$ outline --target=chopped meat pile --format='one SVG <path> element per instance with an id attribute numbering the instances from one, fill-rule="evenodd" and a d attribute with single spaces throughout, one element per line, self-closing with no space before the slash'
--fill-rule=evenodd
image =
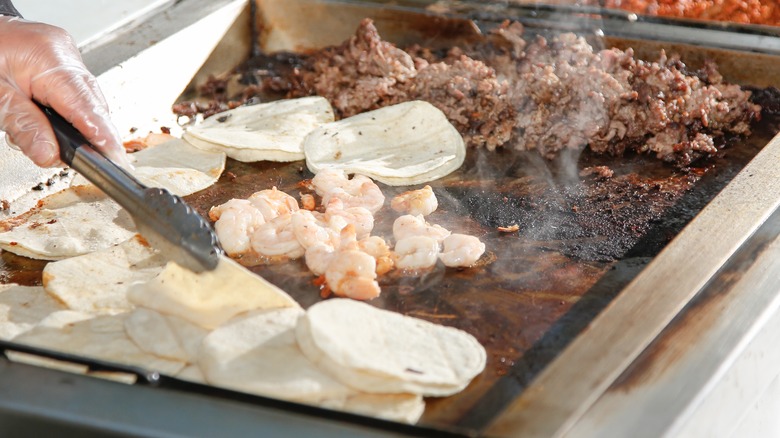
<path id="1" fill-rule="evenodd" d="M 731 22 L 751 24 L 780 25 L 780 3 L 776 0 L 606 0 L 602 2 L 605 7 L 625 9 L 632 12 L 651 15 Z M 590 4 L 599 4 L 598 0 L 593 0 Z"/>
<path id="2" fill-rule="evenodd" d="M 506 143 L 510 138 L 515 112 L 508 98 L 508 82 L 497 79 L 495 70 L 483 63 L 465 56 L 452 56 L 445 61 L 432 63 L 421 57 L 413 57 L 408 53 L 381 39 L 372 21 L 366 18 L 360 25 L 355 35 L 340 46 L 326 49 L 311 56 L 309 68 L 299 69 L 300 79 L 289 83 L 298 84 L 300 88 L 290 90 L 292 96 L 315 94 L 328 98 L 339 116 L 346 117 L 385 106 L 411 100 L 425 100 L 438 107 L 464 136 L 469 145 L 484 146 L 491 150 Z"/>
<path id="3" fill-rule="evenodd" d="M 547 158 L 554 158 L 560 150 L 589 148 L 596 152 L 619 156 L 628 150 L 653 154 L 663 160 L 686 166 L 700 157 L 718 152 L 717 138 L 727 133 L 749 135 L 751 121 L 759 117 L 761 108 L 749 102 L 750 92 L 723 82 L 714 65 L 707 65 L 700 71 L 691 73 L 679 59 L 662 53 L 656 63 L 636 59 L 632 50 L 595 50 L 582 38 L 570 33 L 526 41 L 521 23 L 504 23 L 482 41 L 469 47 L 455 47 L 445 53 L 437 53 L 416 46 L 403 50 L 382 39 L 370 18 L 361 22 L 355 35 L 341 45 L 303 56 L 299 66 L 285 71 L 283 80 L 264 69 L 258 80 L 268 88 L 295 97 L 317 94 L 328 98 L 339 116 L 344 117 L 409 100 L 426 100 L 442 110 L 471 147 L 511 147 L 518 150 L 536 150 Z"/>

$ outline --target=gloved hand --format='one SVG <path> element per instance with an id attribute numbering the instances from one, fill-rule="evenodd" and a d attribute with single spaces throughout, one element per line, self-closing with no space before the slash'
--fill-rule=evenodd
<path id="1" fill-rule="evenodd" d="M 0 16 L 0 129 L 5 131 L 9 140 L 39 166 L 48 167 L 61 164 L 56 140 L 50 124 L 31 99 L 52 108 L 70 122 L 97 148 L 109 158 L 121 165 L 127 164 L 127 158 L 117 131 L 109 119 L 108 106 L 95 78 L 86 68 L 70 35 L 63 29 L 46 24 L 33 22 L 14 17 Z"/>

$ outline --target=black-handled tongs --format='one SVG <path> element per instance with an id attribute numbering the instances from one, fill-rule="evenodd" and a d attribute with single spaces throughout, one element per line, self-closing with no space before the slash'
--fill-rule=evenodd
<path id="1" fill-rule="evenodd" d="M 140 234 L 167 258 L 194 272 L 200 272 L 214 269 L 222 252 L 215 234 L 209 223 L 189 206 L 178 196 L 171 194 L 167 189 L 146 187 L 127 171 L 114 163 L 92 146 L 71 124 L 52 109 L 39 104 L 40 108 L 50 121 L 59 145 L 61 161 L 70 166 L 103 191 L 130 213 Z"/>

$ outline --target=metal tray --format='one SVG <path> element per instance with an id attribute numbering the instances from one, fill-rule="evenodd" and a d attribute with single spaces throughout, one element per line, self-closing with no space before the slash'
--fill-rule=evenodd
<path id="1" fill-rule="evenodd" d="M 586 420 L 622 374 L 636 371 L 645 354 L 696 297 L 706 296 L 726 267 L 732 266 L 757 235 L 770 242 L 777 236 L 768 220 L 780 202 L 780 179 L 773 168 L 780 143 L 767 133 L 754 139 L 755 158 L 746 157 L 735 167 L 697 182 L 694 195 L 683 200 L 683 209 L 671 209 L 664 233 L 686 226 L 668 246 L 668 236 L 641 244 L 616 263 L 581 263 L 575 267 L 591 275 L 572 289 L 560 284 L 549 289 L 506 289 L 484 299 L 443 292 L 461 282 L 506 272 L 518 261 L 534 266 L 550 254 L 537 252 L 510 261 L 500 255 L 483 272 L 447 273 L 409 282 L 410 294 L 391 288 L 377 304 L 473 331 L 486 344 L 491 355 L 489 369 L 460 396 L 433 401 L 418 427 L 409 427 L 192 385 L 166 378 L 152 378 L 133 370 L 124 370 L 140 376 L 142 385 L 127 386 L 73 377 L 79 388 L 100 388 L 134 400 L 126 406 L 168 411 L 176 399 L 193 397 L 212 407 L 214 416 L 224 408 L 264 412 L 263 421 L 279 411 L 283 416 L 303 419 L 300 424 L 283 426 L 298 431 L 310 422 L 332 424 L 353 434 L 382 433 L 553 436 L 579 429 L 572 426 Z M 186 66 L 197 65 L 197 72 L 181 68 L 172 74 L 178 82 L 161 78 L 161 83 L 174 84 L 176 95 L 155 96 L 155 111 L 169 110 L 173 100 L 184 99 L 209 75 L 227 72 L 258 50 L 299 50 L 339 43 L 351 35 L 360 19 L 372 16 L 384 38 L 402 45 L 412 42 L 451 45 L 511 16 L 534 28 L 539 24 L 533 17 L 477 9 L 442 17 L 424 11 L 417 5 L 378 2 L 287 0 L 260 0 L 251 6 L 233 2 L 228 7 L 241 9 L 221 35 L 212 38 L 215 50 L 197 54 Z M 598 27 L 604 20 L 575 14 L 576 30 L 596 35 L 599 28 L 606 34 L 608 45 L 626 44 L 652 52 L 663 46 L 674 50 L 692 65 L 708 56 L 749 61 L 749 70 L 739 63 L 721 65 L 722 74 L 731 81 L 757 86 L 778 85 L 772 69 L 779 61 L 776 56 L 720 47 L 718 38 L 699 40 L 699 46 L 661 42 L 635 29 L 630 39 Z M 292 187 L 302 178 L 297 167 L 267 164 L 241 165 L 232 162 L 234 179 L 188 200 L 203 209 L 227 195 L 245 195 L 268 184 Z M 137 87 L 125 79 L 132 69 L 125 65 L 123 73 L 107 71 L 109 100 L 125 98 Z M 295 277 L 302 269 L 294 265 L 256 268 L 272 281 L 282 282 Z M 176 66 L 142 52 L 135 61 L 140 65 L 154 63 L 157 76 Z M 545 20 L 538 32 L 572 30 L 570 23 L 559 20 Z M 137 428 L 147 420 L 140 418 L 122 424 L 113 417 L 104 428 Z M 620 420 L 601 412 L 595 431 Z M 8 363 L 7 367 L 32 376 L 42 372 L 22 365 Z M 311 288 L 308 295 L 294 294 L 305 306 L 318 298 Z M 489 234 L 489 246 L 499 247 L 506 237 Z M 710 319 L 717 320 L 728 310 L 708 308 Z M 747 275 L 756 265 L 743 262 L 736 274 Z M 757 322 L 760 315 L 747 309 L 743 321 Z M 184 38 L 171 49 L 185 51 L 191 42 Z M 127 123 L 141 124 L 141 117 L 127 112 Z M 98 428 L 100 423 L 81 415 L 78 420 Z M 231 430 L 238 431 L 251 420 L 243 417 Z M 455 179 L 442 182 L 442 189 L 455 186 Z M 214 25 L 201 23 L 195 35 Z M 762 253 L 773 246 L 766 244 L 753 251 Z M 167 124 L 169 119 L 159 117 L 151 123 Z M 664 412 L 673 421 L 679 410 Z M 701 388 L 691 387 L 691 400 Z M 120 109 L 139 104 L 126 101 Z M 441 301 L 431 293 L 446 293 Z M 42 413 L 32 404 L 28 412 Z M 660 255 L 658 241 L 666 245 Z M 557 10 L 558 18 L 570 12 Z M 212 421 L 228 424 L 215 416 Z M 707 351 L 698 351 L 708 360 Z M 631 21 L 621 24 L 631 29 Z M 768 288 L 766 300 L 773 296 Z"/>

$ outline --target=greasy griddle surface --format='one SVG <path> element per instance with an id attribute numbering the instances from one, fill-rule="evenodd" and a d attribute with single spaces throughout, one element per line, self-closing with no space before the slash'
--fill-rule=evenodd
<path id="1" fill-rule="evenodd" d="M 457 270 L 438 266 L 431 272 L 407 276 L 394 271 L 380 279 L 383 294 L 370 304 L 473 333 L 488 351 L 487 369 L 462 393 L 448 398 L 430 399 L 420 424 L 478 432 L 507 403 L 642 269 L 713 196 L 745 165 L 776 132 L 774 120 L 766 118 L 750 139 L 730 139 L 731 146 L 720 156 L 686 170 L 675 169 L 648 157 L 631 156 L 620 159 L 585 154 L 573 158 L 577 167 L 567 169 L 562 162 L 547 163 L 531 153 L 470 151 L 465 164 L 455 174 L 431 183 L 441 207 L 427 219 L 456 232 L 478 235 L 488 250 L 475 268 Z M 209 208 L 235 197 L 244 198 L 259 190 L 276 187 L 295 196 L 310 192 L 306 184 L 312 176 L 303 163 L 241 163 L 230 160 L 225 173 L 216 185 L 186 199 L 205 216 Z M 306 308 L 322 299 L 313 277 L 301 260 L 258 266 L 250 268 L 287 291 Z M 391 239 L 392 221 L 399 215 L 388 208 L 391 197 L 404 189 L 380 185 L 389 200 L 377 215 L 374 234 Z M 606 164 L 616 173 L 612 178 L 578 177 L 579 169 Z M 518 224 L 519 232 L 504 233 L 496 227 Z"/>

